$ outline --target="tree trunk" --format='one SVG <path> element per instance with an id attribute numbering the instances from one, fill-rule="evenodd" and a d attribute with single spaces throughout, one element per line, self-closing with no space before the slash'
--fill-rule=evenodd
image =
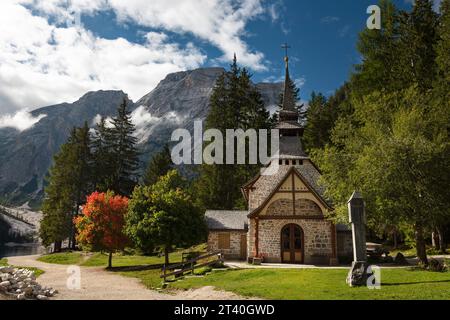
<path id="1" fill-rule="evenodd" d="M 169 265 L 169 246 L 165 246 L 164 250 L 165 262 L 165 266 L 168 267 Z"/>
<path id="2" fill-rule="evenodd" d="M 70 246 L 69 248 L 73 250 L 76 250 L 76 229 L 75 225 L 73 221 L 79 214 L 79 210 L 80 204 L 77 203 L 76 211 L 74 211 L 72 219 L 71 227 Z"/>
<path id="3" fill-rule="evenodd" d="M 73 234 L 72 233 L 71 243 L 71 247 L 69 247 L 73 250 L 76 250 L 76 243 L 77 245 L 76 239 L 75 230 Z"/>
<path id="4" fill-rule="evenodd" d="M 416 224 L 415 229 L 416 253 L 420 263 L 421 263 L 426 266 L 428 265 L 428 261 L 426 251 L 426 245 L 423 233 L 423 229 L 421 225 L 420 224 Z"/>
<path id="5" fill-rule="evenodd" d="M 397 231 L 398 230 L 394 229 L 393 234 L 393 245 L 394 249 L 397 249 L 398 247 L 398 242 Z"/>
<path id="6" fill-rule="evenodd" d="M 434 249 L 439 250 L 440 248 L 440 242 L 439 235 L 436 229 L 432 232 L 432 245 Z"/>
<path id="7" fill-rule="evenodd" d="M 108 263 L 108 269 L 111 269 L 112 267 L 112 259 L 113 253 L 111 252 L 113 251 L 109 252 Z"/>
<path id="8" fill-rule="evenodd" d="M 445 240 L 445 232 L 443 227 L 439 227 L 438 229 L 439 245 L 439 250 L 442 254 L 446 254 L 447 244 Z"/>
<path id="9" fill-rule="evenodd" d="M 61 252 L 62 245 L 62 241 L 55 241 L 54 243 L 54 247 L 53 249 L 54 253 L 59 252 Z"/>

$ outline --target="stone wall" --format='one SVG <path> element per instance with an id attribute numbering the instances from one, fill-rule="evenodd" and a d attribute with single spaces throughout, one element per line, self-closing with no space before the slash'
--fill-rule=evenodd
<path id="1" fill-rule="evenodd" d="M 264 219 L 259 221 L 259 252 L 264 258 L 265 262 L 281 262 L 281 231 L 284 226 L 288 224 L 297 224 L 302 228 L 304 236 L 304 264 L 319 264 L 328 265 L 333 252 L 332 241 L 331 222 L 321 219 L 273 219 L 268 220 Z M 251 255 L 255 255 L 255 235 L 256 221 L 252 218 L 249 225 L 248 247 L 248 251 Z"/>
<path id="2" fill-rule="evenodd" d="M 265 215 L 270 216 L 290 216 L 294 215 L 293 205 L 293 201 L 290 199 L 280 199 L 276 200 L 270 204 L 265 213 Z M 322 211 L 316 203 L 311 200 L 307 199 L 297 199 L 295 202 L 295 214 L 305 216 L 322 216 Z"/>
<path id="3" fill-rule="evenodd" d="M 249 203 L 248 201 L 249 210 L 251 211 L 259 207 L 266 199 L 275 188 L 283 179 L 288 172 L 291 167 L 283 165 L 278 167 L 278 169 L 275 174 L 271 175 L 263 175 L 257 180 L 253 186 L 253 190 L 249 194 Z M 272 161 L 271 168 L 275 165 Z"/>
<path id="4" fill-rule="evenodd" d="M 225 259 L 241 259 L 241 236 L 248 233 L 245 231 L 209 231 L 208 238 L 208 251 L 214 251 L 221 250 L 223 255 L 224 255 Z M 230 249 L 219 249 L 219 233 L 230 233 Z"/>

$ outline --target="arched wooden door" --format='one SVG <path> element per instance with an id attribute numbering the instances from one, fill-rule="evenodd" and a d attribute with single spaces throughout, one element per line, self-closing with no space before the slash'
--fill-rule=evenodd
<path id="1" fill-rule="evenodd" d="M 298 225 L 294 224 L 291 224 L 284 226 L 281 232 L 281 258 L 283 263 L 301 264 L 303 263 L 304 249 L 304 238 L 303 231 Z"/>

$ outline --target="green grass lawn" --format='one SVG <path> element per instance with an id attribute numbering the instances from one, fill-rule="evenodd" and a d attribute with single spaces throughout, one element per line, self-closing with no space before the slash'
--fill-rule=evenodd
<path id="1" fill-rule="evenodd" d="M 366 287 L 360 288 L 351 288 L 346 285 L 345 280 L 348 271 L 343 269 L 255 269 L 214 271 L 203 276 L 189 277 L 173 282 L 168 283 L 166 290 L 198 288 L 205 286 L 213 286 L 219 289 L 233 292 L 242 296 L 292 300 L 303 299 L 318 299 L 329 300 L 342 299 L 346 300 L 363 299 L 371 300 L 382 299 L 394 300 L 399 299 L 450 299 L 450 272 L 438 273 L 409 268 L 391 268 L 381 270 L 382 286 L 380 290 L 370 290 Z M 164 257 L 115 254 L 113 258 L 113 267 L 112 271 L 128 277 L 138 278 L 148 289 L 158 289 L 164 287 L 160 277 L 161 271 L 160 266 L 164 261 Z M 86 260 L 81 252 L 55 254 L 43 256 L 39 260 L 44 262 L 64 264 L 79 264 L 83 266 L 107 266 L 108 254 L 95 253 Z M 177 263 L 181 261 L 181 255 L 184 250 L 180 250 L 170 255 L 170 263 Z M 204 247 L 195 247 L 191 251 L 202 251 Z M 198 273 L 204 273 L 210 270 L 198 270 Z"/>
<path id="2" fill-rule="evenodd" d="M 204 277 L 189 278 L 169 284 L 171 288 L 185 289 L 206 286 L 213 286 L 217 288 L 250 297 L 259 297 L 268 299 L 305 300 L 315 299 L 324 300 L 352 300 L 356 299 L 367 300 L 375 300 L 384 299 L 391 300 L 404 299 L 408 300 L 421 299 L 450 299 L 450 273 L 437 273 L 412 269 L 391 269 L 381 269 L 381 290 L 371 290 L 365 287 L 359 288 L 350 288 L 345 282 L 347 270 L 329 269 L 258 269 L 238 270 L 216 271 Z"/>
<path id="3" fill-rule="evenodd" d="M 42 262 L 48 263 L 68 265 L 80 265 L 90 267 L 107 266 L 108 262 L 108 254 L 97 252 L 86 258 L 85 253 L 77 251 L 67 252 L 55 253 L 41 256 L 38 260 Z M 112 263 L 113 267 L 130 267 L 137 266 L 160 265 L 164 263 L 164 256 L 151 256 L 131 255 L 118 253 L 113 255 Z M 169 260 L 170 258 L 170 263 L 177 263 L 181 262 L 183 252 L 195 251 L 206 252 L 206 245 L 202 244 L 188 249 L 183 249 L 170 253 Z"/>
<path id="4" fill-rule="evenodd" d="M 83 260 L 83 256 L 81 252 L 61 252 L 63 253 L 59 253 L 44 255 L 37 259 L 37 260 L 42 262 L 55 264 L 70 265 L 76 265 L 80 264 Z"/>
<path id="5" fill-rule="evenodd" d="M 399 252 L 403 254 L 404 256 L 408 258 L 412 258 L 416 257 L 416 249 L 413 247 L 405 247 L 401 248 L 393 250 L 390 251 L 390 256 L 395 257 Z M 442 253 L 434 249 L 433 247 L 429 246 L 427 248 L 427 255 L 441 255 Z M 447 253 L 449 250 L 450 249 L 447 249 Z"/>
<path id="6" fill-rule="evenodd" d="M 144 256 L 130 255 L 114 254 L 112 262 L 113 267 L 129 267 L 133 266 L 154 265 L 164 264 L 164 257 L 152 256 Z M 104 253 L 94 253 L 88 260 L 81 264 L 82 266 L 86 266 L 90 267 L 95 266 L 107 266 L 108 260 L 108 254 Z M 169 255 L 170 262 L 173 263 L 181 261 L 181 252 L 174 252 Z"/>

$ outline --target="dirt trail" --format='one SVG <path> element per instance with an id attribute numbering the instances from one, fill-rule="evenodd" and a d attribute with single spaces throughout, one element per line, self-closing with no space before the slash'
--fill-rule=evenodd
<path id="1" fill-rule="evenodd" d="M 80 267 L 81 275 L 81 289 L 69 290 L 67 284 L 68 280 L 71 275 L 68 271 L 68 266 L 62 265 L 44 263 L 36 260 L 40 256 L 23 256 L 19 257 L 8 257 L 8 263 L 12 265 L 32 267 L 36 267 L 46 272 L 38 278 L 38 282 L 43 286 L 47 286 L 58 290 L 59 293 L 52 299 L 65 300 L 238 300 L 243 298 L 233 293 L 215 290 L 213 287 L 204 287 L 199 289 L 184 291 L 177 291 L 173 294 L 162 293 L 152 290 L 147 289 L 138 279 L 126 277 L 114 273 L 108 272 L 101 267 Z"/>

